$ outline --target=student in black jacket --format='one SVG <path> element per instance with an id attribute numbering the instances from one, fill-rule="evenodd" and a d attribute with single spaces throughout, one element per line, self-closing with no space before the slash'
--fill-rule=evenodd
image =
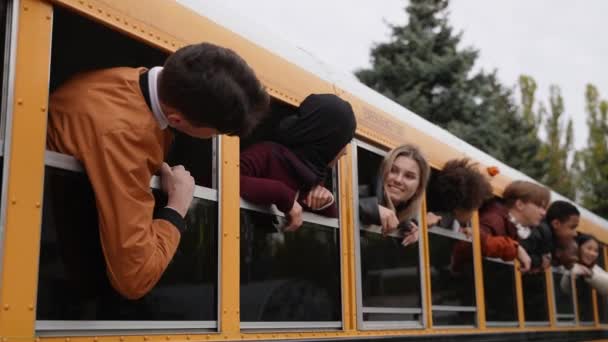
<path id="1" fill-rule="evenodd" d="M 555 201 L 550 206 L 544 219 L 537 229 L 533 229 L 531 235 L 526 239 L 519 241 L 520 245 L 527 251 L 531 258 L 531 266 L 532 270 L 539 270 L 547 268 L 552 264 L 557 265 L 561 265 L 565 262 L 556 257 L 556 251 L 574 240 L 577 235 L 576 229 L 579 223 L 580 217 L 580 213 L 576 207 L 570 203 L 565 201 Z"/>

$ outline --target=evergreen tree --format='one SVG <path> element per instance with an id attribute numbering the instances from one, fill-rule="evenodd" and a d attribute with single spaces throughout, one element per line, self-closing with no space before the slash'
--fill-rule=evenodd
<path id="1" fill-rule="evenodd" d="M 580 194 L 584 206 L 604 218 L 608 219 L 608 110 L 608 101 L 601 101 L 597 88 L 589 83 L 586 89 L 586 111 L 588 116 L 587 121 L 589 131 L 588 146 L 577 154 L 576 159 L 579 172 L 578 182 Z"/>
<path id="2" fill-rule="evenodd" d="M 478 52 L 471 48 L 459 49 L 461 34 L 455 34 L 448 23 L 447 0 L 411 0 L 406 10 L 409 20 L 406 26 L 391 26 L 392 36 L 389 42 L 378 44 L 371 51 L 371 68 L 357 71 L 356 75 L 362 82 L 426 119 L 445 128 L 469 143 L 533 177 L 542 174 L 531 161 L 538 153 L 539 143 L 536 133 L 537 127 L 533 123 L 523 120 L 512 98 L 512 92 L 498 81 L 495 73 L 480 72 L 474 75 L 472 71 Z"/>
<path id="3" fill-rule="evenodd" d="M 372 69 L 358 71 L 356 75 L 364 83 L 430 121 L 445 127 L 451 121 L 471 121 L 470 113 L 475 104 L 469 93 L 469 80 L 468 75 L 475 62 L 477 51 L 470 49 L 459 50 L 460 34 L 455 35 L 447 20 L 447 0 L 412 0 L 406 10 L 409 16 L 409 23 L 404 26 L 391 26 L 392 37 L 391 42 L 379 44 L 371 51 Z"/>

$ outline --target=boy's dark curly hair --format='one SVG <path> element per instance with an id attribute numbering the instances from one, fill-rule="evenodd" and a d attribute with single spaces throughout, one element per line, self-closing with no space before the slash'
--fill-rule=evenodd
<path id="1" fill-rule="evenodd" d="M 429 183 L 427 190 L 428 209 L 431 211 L 442 212 L 451 212 L 456 209 L 471 210 L 477 210 L 483 203 L 486 200 L 492 196 L 492 188 L 488 180 L 478 169 L 478 164 L 473 162 L 468 158 L 449 160 L 445 165 L 443 169 L 433 174 Z"/>

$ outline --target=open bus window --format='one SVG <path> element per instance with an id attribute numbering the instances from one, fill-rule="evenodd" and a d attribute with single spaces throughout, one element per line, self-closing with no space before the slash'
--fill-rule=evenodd
<path id="1" fill-rule="evenodd" d="M 547 290 L 546 277 L 544 271 L 537 273 L 530 273 L 522 274 L 522 283 L 524 306 L 524 315 L 526 323 L 526 326 L 544 326 L 549 325 L 549 314 L 547 298 Z"/>
<path id="2" fill-rule="evenodd" d="M 129 321 L 128 329 L 217 328 L 218 242 L 218 212 L 215 163 L 217 159 L 214 140 L 198 141 L 178 134 L 165 160 L 171 164 L 183 164 L 190 170 L 197 182 L 193 201 L 186 217 L 187 230 L 182 234 L 179 246 L 171 262 L 154 288 L 139 300 L 128 300 L 119 295 L 109 284 L 100 243 L 94 193 L 87 177 L 79 163 L 69 156 L 47 151 L 46 159 L 45 186 L 40 258 L 36 329 L 40 331 L 91 329 L 93 324 L 96 330 L 116 329 L 115 325 L 101 322 L 89 323 L 80 321 Z M 162 65 L 166 57 L 165 53 L 61 8 L 55 7 L 53 17 L 54 23 L 50 86 L 52 91 L 76 73 L 97 69 L 120 66 L 147 67 Z M 152 190 L 156 200 L 156 210 L 166 204 L 166 197 L 154 185 Z"/>
<path id="3" fill-rule="evenodd" d="M 552 272 L 554 289 L 555 313 L 556 319 L 558 324 L 564 324 L 569 325 L 574 324 L 575 319 L 574 300 L 573 295 L 572 282 L 568 283 L 569 289 L 566 291 L 562 288 L 561 283 L 562 278 L 568 271 L 562 266 L 559 267 L 553 267 Z"/>
<path id="4" fill-rule="evenodd" d="M 453 222 L 440 222 L 435 226 L 429 227 L 430 272 L 431 276 L 432 310 L 433 326 L 474 326 L 476 322 L 475 275 L 473 261 L 472 241 L 459 230 L 455 229 Z M 427 210 L 441 216 L 443 221 L 447 220 L 453 215 L 434 211 L 433 205 L 428 199 L 434 197 L 427 192 Z M 437 175 L 438 171 L 433 169 L 431 173 L 431 182 Z"/>
<path id="5" fill-rule="evenodd" d="M 283 232 L 282 227 L 285 223 L 284 214 L 279 212 L 274 206 L 267 207 L 241 200 L 240 303 L 241 329 L 260 329 L 264 328 L 291 329 L 340 328 L 342 318 L 340 264 L 340 242 L 339 219 L 317 215 L 310 212 L 303 212 L 303 223 L 296 232 Z M 258 143 L 274 140 L 280 120 L 295 113 L 298 109 L 273 97 L 269 116 L 246 138 L 241 140 L 241 151 Z M 333 192 L 338 208 L 338 193 L 335 188 L 337 173 L 333 169 L 325 183 L 325 187 Z"/>
<path id="6" fill-rule="evenodd" d="M 518 319 L 518 315 L 515 285 L 515 267 L 513 261 L 504 261 L 498 258 L 492 258 L 484 256 L 482 264 L 484 289 L 484 294 L 486 313 L 486 321 L 488 326 L 517 326 Z M 500 197 L 495 197 L 489 201 L 501 201 Z M 482 211 L 479 215 L 483 215 Z"/>
<path id="7" fill-rule="evenodd" d="M 381 226 L 365 225 L 357 219 L 358 232 L 356 237 L 358 253 L 358 265 L 357 284 L 359 320 L 364 328 L 379 329 L 388 326 L 404 328 L 423 327 L 424 321 L 422 303 L 422 279 L 420 242 L 406 246 L 402 245 L 403 236 L 399 231 L 385 236 L 381 232 Z M 379 167 L 386 152 L 362 142 L 356 142 L 356 149 L 353 160 L 357 171 L 355 175 L 357 197 L 354 205 L 358 214 L 360 199 L 374 196 L 376 187 Z M 421 242 L 424 237 L 420 236 Z"/>

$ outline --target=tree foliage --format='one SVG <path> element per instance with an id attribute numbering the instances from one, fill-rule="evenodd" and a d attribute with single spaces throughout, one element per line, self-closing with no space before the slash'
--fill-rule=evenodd
<path id="1" fill-rule="evenodd" d="M 573 177 L 571 164 L 573 147 L 573 124 L 571 119 L 565 120 L 564 113 L 564 103 L 560 88 L 555 85 L 550 86 L 549 111 L 541 104 L 538 114 L 538 117 L 542 118 L 546 117 L 545 125 L 546 139 L 542 144 L 538 158 L 542 163 L 544 173 L 539 180 L 557 192 L 569 198 L 575 198 L 575 186 Z"/>
<path id="2" fill-rule="evenodd" d="M 608 101 L 600 100 L 600 96 L 596 87 L 591 84 L 587 85 L 585 94 L 586 102 L 587 121 L 589 132 L 587 147 L 577 153 L 576 158 L 577 167 L 579 174 L 578 181 L 580 196 L 584 206 L 599 215 L 608 219 L 608 110 Z"/>
<path id="3" fill-rule="evenodd" d="M 357 71 L 356 75 L 362 82 L 426 119 L 448 130 L 469 143 L 533 177 L 538 177 L 541 173 L 535 163 L 530 163 L 538 154 L 540 145 L 535 122 L 523 119 L 510 89 L 498 82 L 495 72 L 472 72 L 478 53 L 473 48 L 460 48 L 461 33 L 455 33 L 448 22 L 447 0 L 411 0 L 406 10 L 409 24 L 402 26 L 391 26 L 392 34 L 389 42 L 377 44 L 371 51 L 371 68 Z"/>

